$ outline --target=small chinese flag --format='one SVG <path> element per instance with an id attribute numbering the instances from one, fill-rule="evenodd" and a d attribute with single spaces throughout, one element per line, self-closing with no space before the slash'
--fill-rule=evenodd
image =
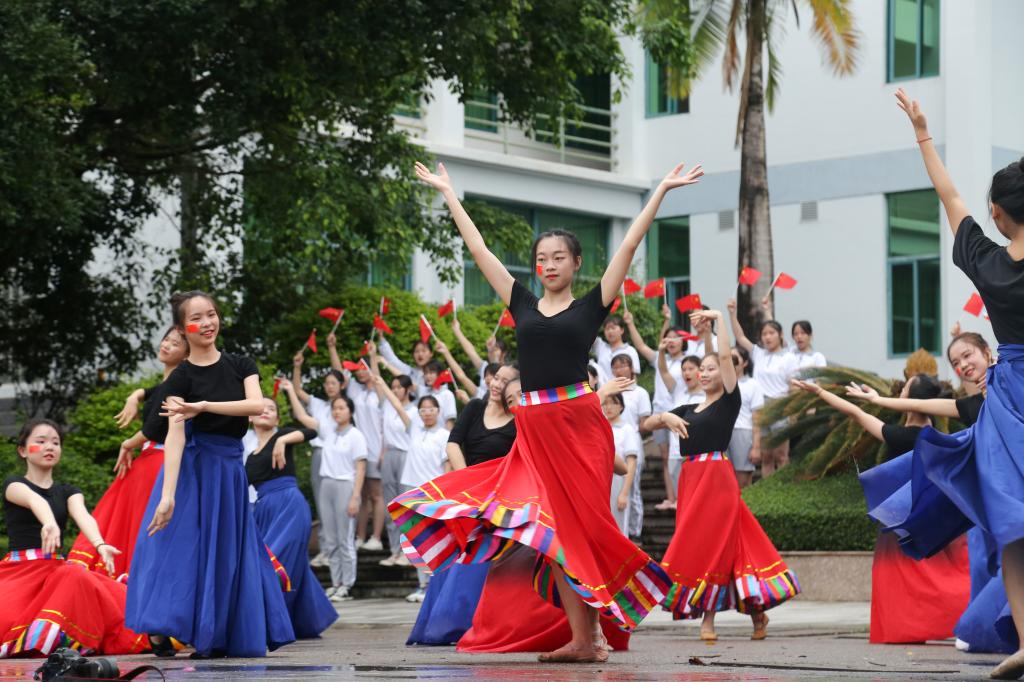
<path id="1" fill-rule="evenodd" d="M 761 276 L 761 272 L 749 266 L 742 267 L 739 277 L 739 284 L 751 286 L 757 282 Z"/>
<path id="2" fill-rule="evenodd" d="M 536 273 L 538 277 L 542 277 L 543 269 L 542 265 L 538 264 L 536 266 Z"/>
<path id="3" fill-rule="evenodd" d="M 665 295 L 665 282 L 664 278 L 660 278 L 650 282 L 643 288 L 643 294 L 645 298 L 651 298 L 660 297 Z"/>
<path id="4" fill-rule="evenodd" d="M 984 303 L 979 294 L 975 292 L 971 294 L 970 298 L 964 306 L 963 310 L 972 315 L 978 317 L 980 316 L 984 307 Z"/>
<path id="5" fill-rule="evenodd" d="M 373 323 L 373 327 L 385 334 L 393 334 L 392 330 L 387 324 L 380 316 L 381 315 L 375 313 Z"/>
<path id="6" fill-rule="evenodd" d="M 691 294 L 676 300 L 675 304 L 680 313 L 686 313 L 692 310 L 698 310 L 702 308 L 702 302 L 699 294 Z"/>
<path id="7" fill-rule="evenodd" d="M 438 307 L 437 312 L 440 319 L 454 312 L 454 300 L 450 300 L 442 305 Z"/>
<path id="8" fill-rule="evenodd" d="M 313 353 L 317 353 L 316 331 L 317 330 L 313 329 L 310 334 L 306 342 L 306 346 L 311 349 Z"/>
<path id="9" fill-rule="evenodd" d="M 515 322 L 508 308 L 505 308 L 499 319 L 498 325 L 501 327 L 515 328 Z"/>
<path id="10" fill-rule="evenodd" d="M 677 335 L 686 341 L 699 341 L 700 337 L 684 330 L 676 330 Z"/>
<path id="11" fill-rule="evenodd" d="M 785 273 L 780 272 L 775 281 L 774 286 L 777 288 L 787 290 L 794 288 L 798 281 Z"/>
<path id="12" fill-rule="evenodd" d="M 318 311 L 319 315 L 333 322 L 337 322 L 341 317 L 344 311 L 342 309 L 330 307 L 327 307 Z"/>
<path id="13" fill-rule="evenodd" d="M 427 343 L 433 334 L 432 328 L 423 315 L 421 313 L 419 323 L 420 335 L 422 343 Z"/>
<path id="14" fill-rule="evenodd" d="M 614 314 L 620 306 L 622 301 L 621 297 L 616 296 L 610 309 L 610 313 Z"/>
<path id="15" fill-rule="evenodd" d="M 639 292 L 644 289 L 641 285 L 632 279 L 627 277 L 624 281 L 623 286 L 623 290 L 625 295 L 631 295 Z"/>
<path id="16" fill-rule="evenodd" d="M 186 327 L 186 332 L 189 333 L 198 333 L 200 328 L 198 324 L 188 324 Z"/>
<path id="17" fill-rule="evenodd" d="M 380 301 L 379 308 L 379 314 L 384 315 L 388 314 L 390 310 L 390 300 L 386 297 L 382 296 Z"/>
<path id="18" fill-rule="evenodd" d="M 276 398 L 279 392 L 280 385 L 281 379 L 276 377 L 273 383 L 272 398 Z"/>
<path id="19" fill-rule="evenodd" d="M 454 379 L 450 369 L 445 369 L 439 373 L 433 384 L 433 388 L 436 390 L 446 383 L 454 383 Z"/>
<path id="20" fill-rule="evenodd" d="M 363 360 L 356 362 L 345 360 L 342 363 L 343 368 L 350 371 L 356 371 L 365 369 L 369 368 Z"/>
<path id="21" fill-rule="evenodd" d="M 369 346 L 369 342 L 367 341 L 368 342 L 364 342 L 364 346 L 362 348 L 360 352 L 360 356 L 364 356 L 369 355 L 370 350 Z"/>

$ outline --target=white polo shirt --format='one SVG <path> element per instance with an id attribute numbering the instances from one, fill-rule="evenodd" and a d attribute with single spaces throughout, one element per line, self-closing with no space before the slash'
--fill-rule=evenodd
<path id="1" fill-rule="evenodd" d="M 764 403 L 764 395 L 759 383 L 751 377 L 744 375 L 738 381 L 738 385 L 741 395 L 741 407 L 735 423 L 734 429 L 744 429 L 753 430 L 752 416 L 753 412 L 762 408 Z"/>
<path id="2" fill-rule="evenodd" d="M 322 453 L 320 471 L 321 476 L 339 480 L 353 481 L 355 477 L 355 464 L 358 459 L 366 460 L 368 456 L 367 444 L 364 434 L 357 428 L 353 426 L 347 426 L 340 431 L 335 430 L 331 438 L 323 438 Z"/>
<path id="3" fill-rule="evenodd" d="M 755 344 L 751 350 L 751 358 L 754 364 L 753 376 L 760 384 L 766 398 L 775 398 L 783 396 L 789 392 L 789 382 L 798 370 L 798 359 L 796 355 L 784 349 L 771 354 L 760 346 Z"/>
<path id="4" fill-rule="evenodd" d="M 410 444 L 401 478 L 401 485 L 413 487 L 418 487 L 444 473 L 443 464 L 445 457 L 445 450 L 450 432 L 439 424 L 430 429 L 426 429 L 420 424 L 414 424 L 410 434 Z"/>

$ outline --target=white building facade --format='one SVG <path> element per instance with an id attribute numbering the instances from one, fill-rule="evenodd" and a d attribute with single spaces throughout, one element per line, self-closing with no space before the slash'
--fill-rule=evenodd
<path id="1" fill-rule="evenodd" d="M 832 76 L 806 26 L 791 26 L 779 52 L 785 73 L 775 110 L 767 116 L 767 148 L 775 267 L 799 280 L 795 289 L 776 293 L 775 314 L 787 331 L 794 320 L 809 319 L 815 328 L 814 346 L 832 362 L 899 377 L 907 354 L 921 347 L 942 356 L 954 322 L 995 342 L 988 323 L 961 310 L 974 288 L 951 261 L 951 232 L 924 170 L 911 127 L 892 96 L 900 85 L 921 102 L 930 130 L 963 197 L 985 230 L 1002 242 L 988 214 L 987 189 L 993 172 L 1024 155 L 1024 81 L 1014 60 L 1019 29 L 1024 23 L 1024 4 L 1015 0 L 860 0 L 851 4 L 862 34 L 860 63 L 853 77 Z M 585 270 L 599 272 L 654 186 L 677 162 L 703 163 L 706 173 L 700 185 L 670 192 L 635 266 L 640 278 L 667 277 L 671 298 L 695 291 L 712 307 L 722 307 L 735 290 L 737 274 L 737 216 L 740 152 L 733 146 L 738 95 L 724 91 L 717 64 L 697 83 L 688 100 L 676 101 L 659 84 L 659 70 L 636 40 L 621 41 L 635 75 L 615 105 L 601 82 L 582 85 L 589 105 L 582 125 L 549 122 L 535 140 L 497 121 L 497 95 L 483 95 L 463 105 L 438 82 L 418 118 L 400 119 L 448 169 L 460 195 L 492 202 L 521 214 L 539 231 L 561 226 L 576 231 L 584 245 Z M 493 293 L 470 262 L 456 291 L 443 288 L 425 255 L 415 255 L 407 285 L 428 300 L 478 303 L 493 300 Z M 525 262 L 512 269 L 528 281 L 533 268 Z M 939 361 L 941 375 L 950 376 L 948 362 Z M 563 138 L 562 146 L 542 141 Z"/>

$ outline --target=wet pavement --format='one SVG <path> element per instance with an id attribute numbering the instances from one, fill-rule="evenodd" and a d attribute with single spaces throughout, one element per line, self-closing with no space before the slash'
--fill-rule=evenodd
<path id="1" fill-rule="evenodd" d="M 710 645 L 697 640 L 696 623 L 681 623 L 654 616 L 633 636 L 629 652 L 613 653 L 609 663 L 584 665 L 540 665 L 533 654 L 459 654 L 451 647 L 406 647 L 404 642 L 418 606 L 392 600 L 366 600 L 342 604 L 342 620 L 319 640 L 298 642 L 260 659 L 230 659 L 194 662 L 183 656 L 167 660 L 148 656 L 118 657 L 122 672 L 141 664 L 157 664 L 171 681 L 233 680 L 259 682 L 275 680 L 460 680 L 507 682 L 542 680 L 632 682 L 671 680 L 675 681 L 856 679 L 869 680 L 984 680 L 990 668 L 1001 659 L 998 655 L 967 654 L 956 651 L 950 642 L 905 646 L 880 646 L 867 643 L 867 607 L 862 604 L 831 604 L 795 601 L 773 610 L 769 639 L 756 643 L 749 639 L 749 618 L 724 614 L 719 618 L 719 641 Z M 0 680 L 30 679 L 40 660 L 0 660 Z M 138 679 L 160 679 L 150 673 Z"/>

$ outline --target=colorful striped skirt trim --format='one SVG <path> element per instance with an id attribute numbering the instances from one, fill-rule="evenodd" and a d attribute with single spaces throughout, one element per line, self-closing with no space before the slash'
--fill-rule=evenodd
<path id="1" fill-rule="evenodd" d="M 64 557 L 58 553 L 43 553 L 41 549 L 31 549 L 27 550 L 14 550 L 5 555 L 2 561 L 9 562 L 16 562 L 40 560 L 64 560 Z"/>
<path id="2" fill-rule="evenodd" d="M 699 462 L 718 461 L 729 460 L 727 453 L 718 451 L 705 453 L 694 455 L 688 455 L 682 457 L 687 462 Z"/>
<path id="3" fill-rule="evenodd" d="M 740 574 L 726 584 L 716 584 L 703 579 L 699 580 L 691 587 L 681 583 L 674 584 L 662 604 L 665 609 L 671 611 L 677 618 L 695 618 L 706 612 L 716 612 L 734 609 L 745 614 L 756 613 L 775 607 L 800 593 L 800 586 L 794 573 L 787 569 L 769 577 L 759 578 L 753 573 Z"/>
<path id="4" fill-rule="evenodd" d="M 525 406 L 554 403 L 573 399 L 593 392 L 593 390 L 587 382 L 580 382 L 575 384 L 554 388 L 536 390 L 522 393 L 520 402 L 520 406 Z"/>

